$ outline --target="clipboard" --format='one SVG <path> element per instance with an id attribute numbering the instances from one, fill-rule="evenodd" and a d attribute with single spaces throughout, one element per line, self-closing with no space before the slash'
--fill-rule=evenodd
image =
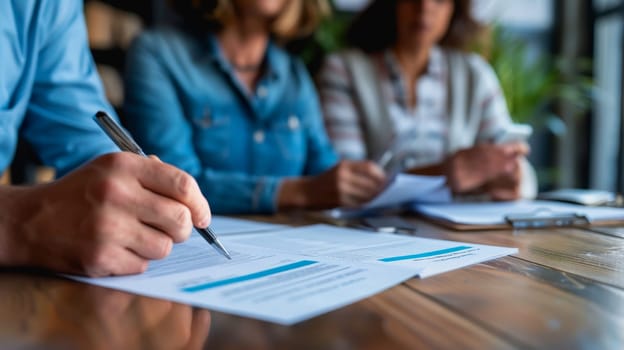
<path id="1" fill-rule="evenodd" d="M 592 207 L 548 201 L 516 201 L 518 202 L 486 203 L 457 203 L 437 205 L 423 204 L 418 204 L 413 207 L 413 212 L 434 223 L 455 230 L 464 231 L 514 229 L 534 229 L 554 227 L 578 227 L 624 225 L 624 209 L 620 208 L 598 207 Z"/>

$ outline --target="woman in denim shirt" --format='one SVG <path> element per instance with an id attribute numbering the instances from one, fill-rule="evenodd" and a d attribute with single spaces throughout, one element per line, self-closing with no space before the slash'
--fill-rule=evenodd
<path id="1" fill-rule="evenodd" d="M 183 16 L 187 30 L 172 28 L 149 31 L 140 36 L 129 52 L 126 85 L 126 120 L 128 128 L 147 152 L 159 155 L 163 160 L 184 169 L 196 178 L 215 213 L 268 213 L 287 208 L 329 208 L 339 206 L 355 206 L 372 198 L 384 184 L 384 174 L 374 163 L 365 161 L 344 161 L 339 163 L 325 132 L 315 89 L 303 64 L 276 45 L 274 39 L 285 40 L 313 30 L 327 4 L 324 0 L 205 0 L 171 2 Z"/>

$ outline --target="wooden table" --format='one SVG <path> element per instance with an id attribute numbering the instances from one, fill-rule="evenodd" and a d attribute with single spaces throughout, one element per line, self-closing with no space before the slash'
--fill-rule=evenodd
<path id="1" fill-rule="evenodd" d="M 170 349 L 195 348 L 218 349 L 396 349 L 435 348 L 470 349 L 544 348 L 555 349 L 624 349 L 624 228 L 565 228 L 517 231 L 506 230 L 465 233 L 448 230 L 415 218 L 410 218 L 418 223 L 417 236 L 519 247 L 519 254 L 421 280 L 414 279 L 360 302 L 291 327 L 286 327 L 102 288 L 26 271 L 4 271 L 0 273 L 0 348 Z M 301 219 L 283 216 L 270 219 L 279 222 L 302 223 Z"/>

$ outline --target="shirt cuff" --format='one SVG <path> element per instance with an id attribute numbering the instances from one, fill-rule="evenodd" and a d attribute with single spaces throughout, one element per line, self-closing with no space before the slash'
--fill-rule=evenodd
<path id="1" fill-rule="evenodd" d="M 277 211 L 277 200 L 278 190 L 281 183 L 281 178 L 263 177 L 258 182 L 255 187 L 252 199 L 252 211 L 256 213 L 273 213 Z"/>

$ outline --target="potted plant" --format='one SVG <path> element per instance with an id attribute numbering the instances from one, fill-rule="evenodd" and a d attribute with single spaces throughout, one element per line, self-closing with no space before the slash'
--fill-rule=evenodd
<path id="1" fill-rule="evenodd" d="M 538 52 L 531 52 L 527 43 L 520 36 L 516 36 L 495 25 L 491 31 L 490 41 L 485 55 L 498 76 L 513 122 L 531 124 L 535 130 L 531 142 L 533 151 L 530 157 L 537 171 L 541 188 L 548 188 L 554 185 L 558 176 L 558 170 L 554 165 L 553 154 L 539 151 L 545 149 L 553 150 L 556 139 L 565 136 L 567 129 L 564 119 L 557 113 L 564 104 L 568 119 L 581 118 L 589 109 L 592 102 L 592 94 L 591 63 L 588 59 L 567 60 Z"/>

